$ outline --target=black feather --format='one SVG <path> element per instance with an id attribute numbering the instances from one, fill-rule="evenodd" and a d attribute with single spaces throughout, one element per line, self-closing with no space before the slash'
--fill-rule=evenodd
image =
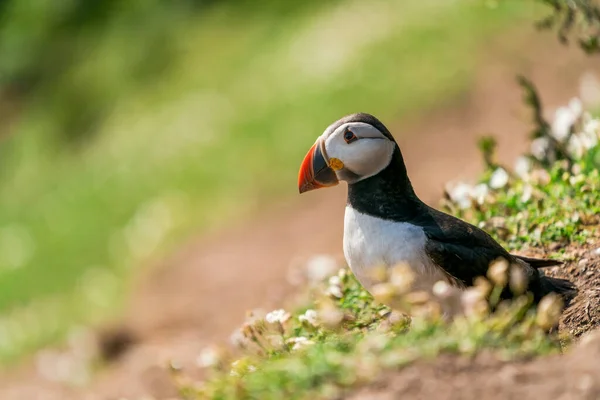
<path id="1" fill-rule="evenodd" d="M 532 258 L 524 256 L 516 255 L 512 255 L 515 257 L 523 261 L 524 261 L 536 269 L 549 267 L 554 266 L 563 265 L 563 262 L 558 260 L 544 259 Z"/>

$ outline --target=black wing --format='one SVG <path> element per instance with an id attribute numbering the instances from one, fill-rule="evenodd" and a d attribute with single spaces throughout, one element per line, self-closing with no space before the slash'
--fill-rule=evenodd
<path id="1" fill-rule="evenodd" d="M 515 259 L 486 232 L 462 220 L 428 207 L 427 212 L 421 215 L 416 222 L 423 227 L 428 240 L 426 244 L 425 249 L 431 259 L 448 273 L 466 285 L 471 285 L 476 277 L 486 275 L 489 265 L 495 260 L 502 257 L 511 262 Z"/>

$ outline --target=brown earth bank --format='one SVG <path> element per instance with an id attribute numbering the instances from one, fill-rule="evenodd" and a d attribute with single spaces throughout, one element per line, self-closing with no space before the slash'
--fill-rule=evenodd
<path id="1" fill-rule="evenodd" d="M 341 245 L 345 187 L 330 190 L 313 192 L 299 198 L 285 199 L 258 212 L 255 216 L 220 232 L 194 239 L 139 280 L 118 329 L 104 337 L 105 348 L 115 356 L 85 388 L 75 388 L 51 382 L 41 377 L 34 363 L 30 362 L 0 379 L 0 399 L 107 399 L 152 397 L 166 398 L 177 395 L 164 366 L 171 360 L 192 374 L 196 372 L 195 360 L 200 350 L 209 343 L 225 340 L 235 327 L 242 322 L 246 311 L 255 307 L 270 308 L 283 303 L 291 288 L 286 279 L 289 266 L 305 260 L 314 254 L 325 253 L 341 257 Z M 529 31 L 525 34 L 503 36 L 486 46 L 495 50 L 483 59 L 470 91 L 435 110 L 401 121 L 386 121 L 402 147 L 411 179 L 418 194 L 428 203 L 436 205 L 446 181 L 476 177 L 482 166 L 475 142 L 481 134 L 495 133 L 499 142 L 499 159 L 510 165 L 526 148 L 531 116 L 521 103 L 521 93 L 515 82 L 514 73 L 524 73 L 538 85 L 544 102 L 550 107 L 557 107 L 578 93 L 579 79 L 584 71 L 600 71 L 600 60 L 585 57 L 579 50 L 558 45 L 554 37 Z M 564 381 L 573 386 L 584 372 L 584 367 L 598 362 L 600 347 L 598 343 L 595 348 L 575 351 L 564 358 L 556 357 L 538 361 L 522 362 L 512 365 L 485 355 L 472 360 L 447 355 L 434 362 L 421 362 L 398 372 L 390 372 L 376 385 L 363 389 L 350 398 L 396 398 L 406 383 L 416 398 L 475 398 L 473 392 L 484 398 L 491 398 L 500 385 L 498 372 L 502 370 L 512 391 L 505 397 L 534 398 L 559 398 L 543 390 Z M 583 271 L 576 262 L 568 265 L 582 282 L 587 282 L 587 270 L 597 275 L 598 265 L 591 262 Z M 596 293 L 596 301 L 586 309 L 598 311 L 596 285 L 589 288 L 589 298 L 584 298 L 578 310 L 585 312 L 587 303 Z M 523 381 L 522 376 L 532 377 L 530 386 L 518 389 Z M 558 379 L 546 383 L 546 371 L 553 371 Z M 583 386 L 597 388 L 593 375 Z M 594 321 L 582 330 L 587 330 L 598 323 L 598 314 L 593 314 Z M 467 393 L 469 383 L 479 385 L 477 391 Z M 366 396 L 388 395 L 393 397 L 360 397 L 361 392 Z M 583 317 L 579 314 L 572 314 L 573 321 Z M 525 372 L 513 374 L 511 367 Z"/>
<path id="2" fill-rule="evenodd" d="M 371 385 L 358 390 L 344 398 L 348 400 L 390 400 L 394 399 L 477 400 L 542 399 L 565 400 L 596 400 L 600 398 L 600 369 L 597 364 L 600 359 L 600 332 L 596 331 L 583 339 L 572 351 L 565 355 L 515 362 L 504 362 L 491 353 L 483 353 L 471 358 L 465 356 L 443 355 L 432 361 L 420 361 L 401 370 L 388 372 Z"/>

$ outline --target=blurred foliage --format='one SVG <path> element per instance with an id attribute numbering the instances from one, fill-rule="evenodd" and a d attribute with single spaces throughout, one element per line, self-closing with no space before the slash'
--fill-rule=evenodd
<path id="1" fill-rule="evenodd" d="M 538 22 L 537 25 L 540 29 L 556 29 L 558 37 L 561 42 L 566 44 L 569 40 L 569 36 L 575 36 L 580 47 L 588 54 L 596 53 L 600 53 L 600 6 L 596 0 L 538 0 L 552 8 L 552 13 Z"/>
<path id="2" fill-rule="evenodd" d="M 124 2 L 116 0 L 68 0 L 59 2 L 7 0 L 0 2 L 0 104 L 36 102 L 38 98 L 52 98 L 50 106 L 60 129 L 48 133 L 56 135 L 61 144 L 81 144 L 84 139 L 97 131 L 98 126 L 111 110 L 111 107 L 124 90 L 149 84 L 161 77 L 173 62 L 177 52 L 177 35 L 181 34 L 180 25 L 190 20 L 192 15 L 200 15 L 216 4 L 217 0 L 141 0 Z M 261 2 L 261 6 L 275 13 L 288 11 L 301 6 L 271 1 Z M 221 3 L 233 4 L 242 12 L 253 5 L 247 0 L 229 0 Z M 95 65 L 85 65 L 89 56 Z M 96 68 L 103 68 L 105 73 L 97 74 Z"/>
<path id="3" fill-rule="evenodd" d="M 0 332 L 0 362 L 5 362 L 64 336 L 74 323 L 92 323 L 114 316 L 136 267 L 150 264 L 192 232 L 203 231 L 269 203 L 275 195 L 294 192 L 298 164 L 307 147 L 331 120 L 357 109 L 371 112 L 392 121 L 419 110 L 439 105 L 461 94 L 474 78 L 478 51 L 486 39 L 541 10 L 518 1 L 493 11 L 483 5 L 466 2 L 410 1 L 358 1 L 260 2 L 238 1 L 208 2 L 140 0 L 130 2 L 50 1 L 26 2 L 14 0 L 1 2 L 0 35 L 0 136 Z"/>

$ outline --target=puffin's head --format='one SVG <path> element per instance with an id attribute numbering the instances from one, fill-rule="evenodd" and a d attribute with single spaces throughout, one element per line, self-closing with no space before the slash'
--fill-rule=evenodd
<path id="1" fill-rule="evenodd" d="M 303 161 L 299 174 L 299 192 L 303 193 L 315 189 L 337 185 L 341 179 L 351 184 L 375 175 L 387 167 L 391 160 L 395 149 L 397 145 L 388 129 L 374 116 L 364 113 L 357 113 L 342 118 L 328 127 L 311 148 Z"/>

